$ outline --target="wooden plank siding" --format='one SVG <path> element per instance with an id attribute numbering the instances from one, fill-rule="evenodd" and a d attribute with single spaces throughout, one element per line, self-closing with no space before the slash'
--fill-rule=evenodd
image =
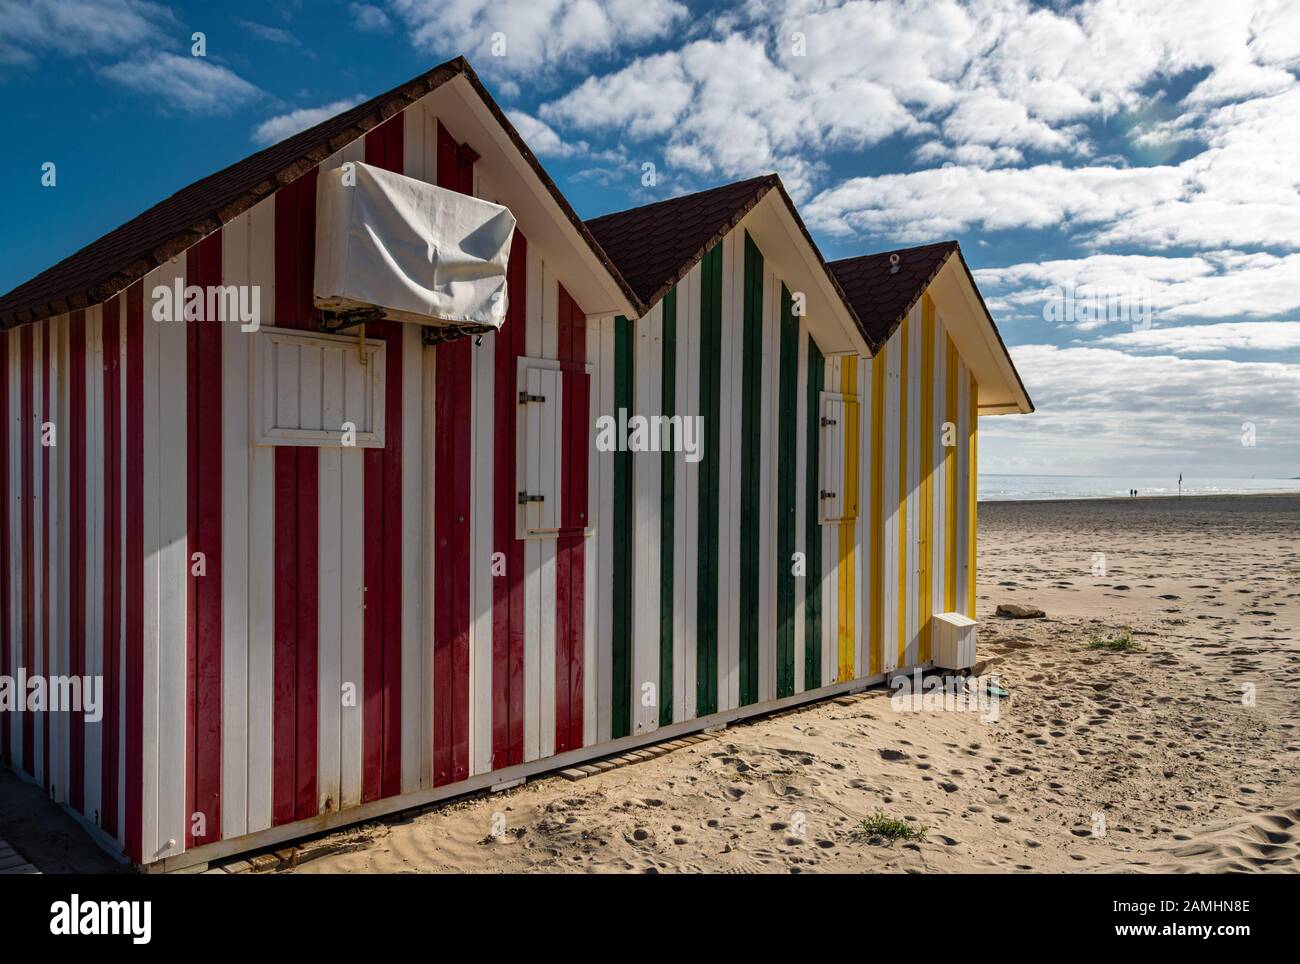
<path id="1" fill-rule="evenodd" d="M 584 312 L 556 272 L 560 257 L 517 231 L 512 243 L 504 326 L 496 333 L 426 347 L 417 326 L 370 322 L 359 343 L 383 352 L 383 446 L 254 444 L 248 427 L 268 384 L 254 383 L 266 337 L 227 322 L 155 322 L 152 290 L 174 283 L 257 287 L 264 326 L 320 339 L 313 292 L 317 172 L 356 159 L 491 200 L 499 189 L 427 103 L 414 105 L 342 149 L 107 302 L 0 334 L 0 420 L 7 428 L 0 478 L 0 669 L 103 675 L 108 688 L 102 723 L 77 714 L 0 714 L 0 757 L 28 773 L 132 861 L 149 864 L 327 821 L 536 771 L 540 761 L 586 759 L 620 739 L 620 751 L 657 729 L 730 718 L 737 711 L 869 683 L 929 660 L 934 613 L 975 610 L 978 387 L 949 334 L 952 324 L 925 294 L 874 358 L 822 352 L 785 273 L 740 219 L 640 318 Z M 559 438 L 539 456 L 560 487 L 556 532 L 523 533 L 517 498 L 532 416 L 519 401 L 519 370 L 533 364 L 556 373 Z M 340 431 L 357 376 L 302 354 L 292 391 L 271 372 L 275 397 L 320 431 Z M 698 461 L 679 451 L 597 448 L 596 419 L 654 415 L 701 421 Z M 823 439 L 823 393 L 840 401 L 845 438 L 828 470 Z M 837 491 L 845 517 L 825 519 L 822 492 Z M 43 423 L 56 425 L 58 445 L 40 445 Z"/>

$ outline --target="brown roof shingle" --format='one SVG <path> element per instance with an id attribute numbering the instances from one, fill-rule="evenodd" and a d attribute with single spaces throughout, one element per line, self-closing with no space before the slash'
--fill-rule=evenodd
<path id="1" fill-rule="evenodd" d="M 648 308 L 655 304 L 717 243 L 743 219 L 772 190 L 776 190 L 856 325 L 863 328 L 778 176 L 772 173 L 602 216 L 586 222 L 596 240 L 607 253 L 640 301 Z"/>
<path id="2" fill-rule="evenodd" d="M 463 57 L 458 57 L 363 103 L 193 183 L 0 297 L 0 330 L 103 302 L 153 269 L 212 232 L 376 126 L 456 76 L 464 75 L 556 200 L 567 219 L 587 241 L 598 260 L 606 267 L 635 306 L 636 299 L 581 221 Z"/>
<path id="3" fill-rule="evenodd" d="M 1010 354 L 956 241 L 950 240 L 915 247 L 877 253 L 830 262 L 829 268 L 840 284 L 864 326 L 874 351 L 878 352 L 950 258 L 955 255 L 977 297 L 1002 351 L 1010 362 Z M 1034 405 L 1015 366 L 1011 361 L 1011 369 L 1031 411 Z"/>
<path id="4" fill-rule="evenodd" d="M 769 174 L 595 218 L 586 222 L 596 240 L 610 257 L 639 299 L 647 306 L 653 306 L 715 244 L 733 228 L 779 181 L 776 175 Z"/>
<path id="5" fill-rule="evenodd" d="M 869 341 L 875 346 L 883 345 L 913 306 L 953 252 L 958 250 L 957 241 L 944 241 L 916 247 L 855 257 L 831 262 L 829 266 L 863 324 Z M 894 266 L 891 257 L 898 256 L 897 271 L 891 271 Z"/>

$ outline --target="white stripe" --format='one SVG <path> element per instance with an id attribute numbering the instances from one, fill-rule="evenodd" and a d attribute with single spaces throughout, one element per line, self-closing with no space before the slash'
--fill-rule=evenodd
<path id="1" fill-rule="evenodd" d="M 539 704 L 541 679 L 541 573 L 542 545 L 538 539 L 527 539 L 525 543 L 524 611 L 525 615 L 524 693 L 524 762 L 537 759 L 541 754 L 541 708 Z M 544 266 L 534 246 L 529 245 L 526 265 L 527 293 L 525 340 L 525 353 L 530 357 L 540 357 L 542 353 L 542 298 Z M 526 466 L 526 451 L 523 444 L 524 432 L 517 434 L 517 466 Z"/>
<path id="2" fill-rule="evenodd" d="M 537 685 L 537 700 L 539 739 L 539 755 L 545 757 L 554 754 L 556 721 L 555 708 L 556 607 L 557 541 L 553 538 L 539 540 L 538 621 L 540 640 Z M 540 357 L 554 359 L 558 357 L 558 288 L 556 278 L 542 262 L 541 336 Z M 542 455 L 557 457 L 556 451 L 548 446 Z"/>
<path id="3" fill-rule="evenodd" d="M 674 719 L 691 719 L 697 716 L 698 682 L 698 568 L 700 483 L 699 468 L 709 443 L 708 435 L 714 428 L 705 425 L 699 440 L 701 460 L 683 465 L 681 476 L 683 481 L 678 498 L 682 505 L 680 517 L 683 549 L 681 573 L 680 648 L 675 654 L 675 665 L 681 664 L 681 700 L 675 702 Z M 681 394 L 680 412 L 704 421 L 701 397 L 701 266 L 697 263 L 678 287 L 678 347 L 682 357 L 678 370 L 684 375 L 678 382 L 678 390 Z"/>
<path id="4" fill-rule="evenodd" d="M 42 338 L 49 325 L 44 322 L 33 325 L 32 342 L 32 408 L 33 418 L 27 429 L 27 442 L 33 450 L 33 548 L 33 664 L 29 671 L 48 677 L 48 667 L 44 665 L 42 588 L 44 581 L 44 555 L 42 551 L 43 521 L 43 504 L 42 481 L 44 447 L 41 443 L 42 402 Z M 31 717 L 34 729 L 32 771 L 38 784 L 44 780 L 44 727 L 45 713 L 39 713 Z"/>
<path id="5" fill-rule="evenodd" d="M 688 462 L 683 452 L 673 457 L 673 535 L 672 664 L 673 668 L 672 691 L 673 722 L 685 719 L 685 702 L 686 676 L 685 651 L 688 639 L 694 639 L 694 633 L 688 630 L 685 603 L 687 544 L 687 475 L 694 463 Z M 668 414 L 681 417 L 684 430 L 688 419 L 698 414 L 698 407 L 688 399 L 688 370 L 690 354 L 687 317 L 690 307 L 689 284 L 684 281 L 676 285 L 674 341 L 674 388 L 673 411 Z"/>
<path id="6" fill-rule="evenodd" d="M 469 581 L 471 595 L 469 688 L 471 703 L 469 754 L 471 775 L 486 772 L 492 768 L 493 688 L 492 662 L 493 650 L 493 600 L 495 579 L 492 574 L 493 530 L 495 396 L 494 360 L 498 335 L 492 334 L 481 345 L 471 348 L 471 474 L 471 571 Z"/>
<path id="7" fill-rule="evenodd" d="M 882 509 L 884 517 L 882 585 L 882 667 L 886 671 L 896 668 L 898 663 L 898 511 L 899 502 L 898 467 L 900 361 L 901 355 L 900 340 L 896 333 L 886 342 L 885 378 L 886 376 L 883 450 L 884 456 Z"/>
<path id="8" fill-rule="evenodd" d="M 145 851 L 148 859 L 182 853 L 190 815 L 186 813 L 186 608 L 189 553 L 187 538 L 187 487 L 186 324 L 178 322 L 147 323 L 144 327 L 156 329 L 157 363 L 155 370 L 157 433 L 155 445 L 146 445 L 146 453 L 157 452 L 156 497 L 151 500 L 146 490 L 146 513 L 156 507 L 157 529 L 144 548 L 156 568 L 156 636 L 145 645 L 156 657 L 157 726 L 152 741 L 146 727 L 145 747 L 157 746 L 157 829 L 154 852 Z M 159 270 L 159 283 L 168 284 L 175 278 L 185 279 L 186 261 L 184 253 Z"/>
<path id="9" fill-rule="evenodd" d="M 598 557 L 605 562 L 599 581 L 598 608 L 598 664 L 593 670 L 597 678 L 597 741 L 604 742 L 611 738 L 612 685 L 613 513 L 613 458 L 611 453 L 600 453 L 596 458 L 599 468 L 595 524 L 598 544 Z M 599 320 L 599 350 L 596 374 L 599 385 L 597 414 L 617 417 L 614 407 L 614 317 L 607 316 Z"/>
<path id="10" fill-rule="evenodd" d="M 631 550 L 633 555 L 632 588 L 633 624 L 631 644 L 632 684 L 630 717 L 633 734 L 658 729 L 659 683 L 658 677 L 660 576 L 658 563 L 660 554 L 661 518 L 660 490 L 661 458 L 657 452 L 632 452 L 633 529 Z M 660 411 L 662 384 L 662 305 L 662 300 L 633 325 L 633 404 L 629 419 L 635 414 L 647 419 Z M 647 684 L 655 698 L 646 700 Z"/>
<path id="11" fill-rule="evenodd" d="M 813 547 L 809 547 L 806 535 L 807 519 L 807 486 L 817 481 L 807 479 L 807 394 L 809 340 L 806 324 L 802 317 L 796 317 L 798 353 L 795 395 L 796 420 L 795 475 L 795 551 L 802 554 L 805 575 L 796 578 L 794 604 L 794 692 L 801 693 L 806 689 L 806 674 L 805 669 L 806 647 L 805 601 L 808 592 L 817 590 L 808 585 L 807 566 Z"/>

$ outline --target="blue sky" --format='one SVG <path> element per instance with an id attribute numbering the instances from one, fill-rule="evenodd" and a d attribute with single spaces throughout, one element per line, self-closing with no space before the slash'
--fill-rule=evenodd
<path id="1" fill-rule="evenodd" d="M 0 290 L 7 290 L 189 182 L 458 53 L 468 57 L 584 217 L 773 170 L 781 173 L 828 259 L 951 237 L 958 238 L 1037 404 L 1038 414 L 982 422 L 982 470 L 1004 472 L 1265 477 L 1300 475 L 1300 3 L 1102 1 L 1071 5 L 1002 0 L 927 3 L 764 0 L 700 5 L 676 0 L 396 0 L 199 4 L 96 0 L 0 2 L 0 108 L 7 123 L 0 195 L 8 227 L 0 247 Z M 56 164 L 56 186 L 40 184 L 45 162 Z M 655 188 L 641 186 L 646 162 L 659 172 Z M 192 56 L 195 31 L 205 35 L 205 57 Z"/>

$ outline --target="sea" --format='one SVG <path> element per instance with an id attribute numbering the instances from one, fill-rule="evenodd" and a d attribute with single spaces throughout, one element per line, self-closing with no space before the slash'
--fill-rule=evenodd
<path id="1" fill-rule="evenodd" d="M 980 501 L 1014 501 L 1105 498 L 1127 497 L 1130 489 L 1136 489 L 1139 497 L 1174 496 L 1179 494 L 1178 478 L 1079 476 L 1053 475 L 1014 475 L 980 474 L 978 478 L 978 497 Z M 1300 492 L 1300 479 L 1220 478 L 1184 476 L 1181 491 L 1183 495 L 1204 495 Z"/>

